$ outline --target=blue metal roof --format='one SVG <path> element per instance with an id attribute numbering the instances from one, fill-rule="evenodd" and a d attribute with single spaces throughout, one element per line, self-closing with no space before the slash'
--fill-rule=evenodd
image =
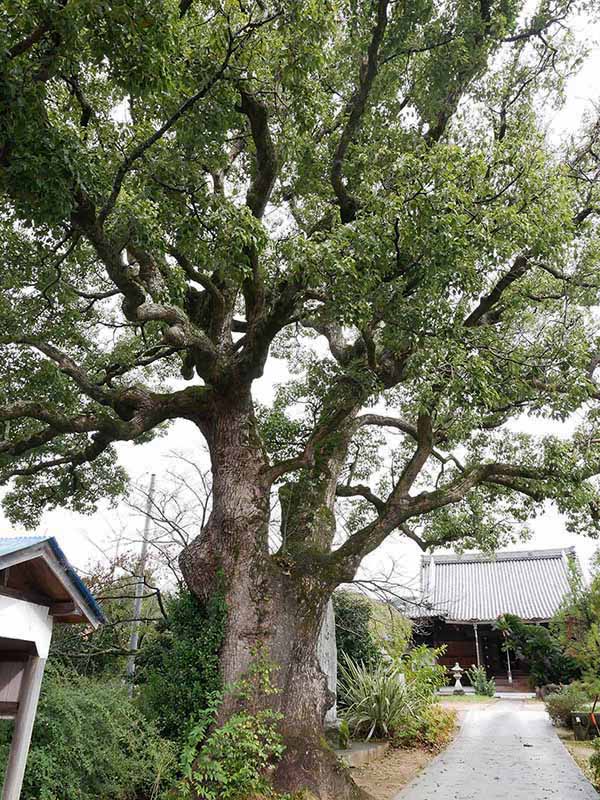
<path id="1" fill-rule="evenodd" d="M 0 538 L 0 556 L 9 554 L 28 547 L 46 540 L 49 537 L 14 537 L 12 538 Z"/>
<path id="2" fill-rule="evenodd" d="M 87 605 L 93 612 L 100 623 L 106 623 L 107 620 L 100 606 L 88 588 L 70 564 L 55 537 L 48 536 L 40 537 L 22 537 L 0 538 L 0 557 L 6 555 L 44 543 L 47 543 L 68 577 L 72 581 Z"/>

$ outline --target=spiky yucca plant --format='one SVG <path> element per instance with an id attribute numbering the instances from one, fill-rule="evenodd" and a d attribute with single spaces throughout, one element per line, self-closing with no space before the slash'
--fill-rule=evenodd
<path id="1" fill-rule="evenodd" d="M 352 731 L 353 735 L 364 735 L 367 741 L 373 737 L 380 738 L 391 738 L 408 719 L 416 719 L 423 708 L 428 702 L 428 698 L 421 688 L 413 684 L 407 684 L 403 679 L 401 667 L 397 664 L 382 662 L 373 667 L 354 661 L 348 657 L 343 657 L 339 665 L 339 683 L 347 704 L 342 714 Z"/>

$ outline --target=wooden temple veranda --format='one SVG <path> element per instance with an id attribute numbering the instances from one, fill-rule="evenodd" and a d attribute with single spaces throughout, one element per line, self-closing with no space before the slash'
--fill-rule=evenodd
<path id="1" fill-rule="evenodd" d="M 101 609 L 85 585 L 69 564 L 54 537 L 20 538 L 0 538 L 0 717 L 14 720 L 12 740 L 2 792 L 2 800 L 19 800 L 43 676 L 54 624 L 82 623 L 94 628 L 105 621 Z"/>
<path id="2" fill-rule="evenodd" d="M 530 689 L 528 665 L 504 651 L 502 634 L 495 628 L 495 621 L 503 614 L 514 614 L 529 623 L 547 625 L 569 591 L 572 564 L 577 564 L 575 548 L 498 552 L 493 555 L 478 553 L 466 553 L 459 555 L 430 555 L 422 557 L 420 579 L 420 601 L 416 609 L 409 613 L 416 625 L 415 641 L 432 646 L 445 645 L 447 649 L 440 662 L 451 668 L 457 661 L 464 669 L 473 665 L 484 666 L 489 677 L 495 676 L 498 689 L 526 690 Z"/>

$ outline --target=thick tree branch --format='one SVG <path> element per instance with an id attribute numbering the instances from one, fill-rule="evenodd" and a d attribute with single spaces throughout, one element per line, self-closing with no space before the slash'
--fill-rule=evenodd
<path id="1" fill-rule="evenodd" d="M 256 218 L 262 218 L 276 179 L 278 167 L 277 154 L 271 136 L 268 123 L 268 113 L 266 105 L 253 94 L 243 89 L 239 92 L 241 96 L 241 104 L 238 109 L 248 117 L 255 148 L 255 173 L 248 190 L 246 197 L 246 203 Z"/>
<path id="2" fill-rule="evenodd" d="M 352 97 L 344 110 L 347 119 L 335 151 L 330 176 L 332 186 L 340 207 L 340 215 L 343 223 L 351 222 L 355 218 L 358 207 L 358 202 L 348 189 L 343 174 L 344 161 L 349 147 L 359 130 L 373 84 L 379 69 L 379 55 L 388 22 L 388 14 L 389 0 L 378 0 L 376 22 L 372 34 L 365 61 L 361 66 L 358 85 Z"/>
<path id="3" fill-rule="evenodd" d="M 0 421 L 9 421 L 26 418 L 35 419 L 47 424 L 58 432 L 69 433 L 81 433 L 96 430 L 98 423 L 97 416 L 86 414 L 69 417 L 56 409 L 34 401 L 19 401 L 0 406 Z"/>
<path id="4" fill-rule="evenodd" d="M 433 447 L 433 439 L 432 422 L 431 417 L 427 414 L 420 414 L 418 418 L 417 427 L 417 447 L 412 456 L 405 466 L 393 492 L 392 498 L 400 497 L 408 492 L 414 483 L 432 453 Z"/>
<path id="5" fill-rule="evenodd" d="M 512 266 L 504 276 L 500 279 L 489 293 L 481 298 L 479 304 L 468 316 L 464 321 L 465 327 L 472 327 L 483 324 L 498 322 L 498 316 L 491 313 L 497 306 L 507 288 L 520 279 L 532 266 L 530 261 L 528 255 L 518 255 Z"/>
<path id="6" fill-rule="evenodd" d="M 364 414 L 356 418 L 356 424 L 362 426 L 366 426 L 370 425 L 382 427 L 388 427 L 397 429 L 409 435 L 416 441 L 418 437 L 417 426 L 407 421 L 398 418 L 374 414 Z"/>
<path id="7" fill-rule="evenodd" d="M 73 450 L 60 457 L 42 460 L 26 467 L 12 467 L 0 473 L 0 486 L 15 477 L 22 477 L 33 476 L 61 466 L 70 466 L 74 468 L 93 461 L 101 455 L 112 443 L 112 439 L 97 434 L 91 443 L 79 450 Z"/>
<path id="8" fill-rule="evenodd" d="M 163 323 L 166 327 L 163 336 L 165 345 L 175 348 L 191 348 L 195 354 L 195 362 L 203 377 L 212 376 L 220 364 L 220 354 L 205 331 L 192 323 L 182 307 L 147 301 L 146 290 L 159 292 L 163 283 L 149 255 L 131 245 L 129 249 L 141 262 L 139 266 L 129 264 L 122 249 L 108 238 L 98 220 L 93 206 L 87 198 L 80 195 L 78 207 L 72 217 L 73 225 L 81 231 L 92 245 L 103 264 L 109 277 L 124 297 L 122 305 L 123 312 L 128 320 L 135 323 L 155 321 Z M 145 279 L 146 286 L 141 283 Z"/>
<path id="9" fill-rule="evenodd" d="M 28 36 L 8 49 L 7 56 L 8 60 L 11 60 L 21 55 L 31 49 L 36 44 L 40 42 L 50 29 L 50 25 L 49 21 L 44 21 L 37 26 Z"/>
<path id="10" fill-rule="evenodd" d="M 362 497 L 370 503 L 377 509 L 378 513 L 384 513 L 386 506 L 385 502 L 374 494 L 368 486 L 360 484 L 354 485 L 346 485 L 342 484 L 337 486 L 336 491 L 336 495 L 340 497 Z"/>
<path id="11" fill-rule="evenodd" d="M 255 151 L 254 168 L 246 196 L 246 203 L 255 218 L 262 219 L 274 186 L 278 169 L 277 155 L 269 127 L 269 116 L 266 104 L 250 91 L 243 88 L 240 91 L 241 103 L 238 110 L 248 118 Z M 258 251 L 254 245 L 249 245 L 245 250 L 251 269 L 251 275 L 244 280 L 243 284 L 246 318 L 248 325 L 248 340 L 255 338 L 255 328 L 265 311 L 265 286 Z"/>
<path id="12" fill-rule="evenodd" d="M 523 483 L 517 479 L 504 476 L 496 476 L 485 480 L 486 484 L 496 485 L 504 487 L 525 495 L 537 502 L 542 502 L 546 496 L 543 491 L 534 489 L 530 486 Z"/>
<path id="13" fill-rule="evenodd" d="M 186 418 L 200 425 L 211 407 L 210 392 L 200 387 L 192 387 L 176 392 L 161 394 L 135 387 L 130 387 L 114 393 L 112 404 L 121 418 L 104 414 L 81 414 L 70 417 L 47 403 L 23 401 L 0 406 L 0 421 L 9 421 L 21 419 L 35 419 L 48 425 L 45 429 L 26 437 L 0 441 L 0 452 L 17 457 L 39 448 L 64 435 L 91 434 L 91 439 L 85 447 L 69 451 L 64 455 L 54 458 L 43 459 L 23 467 L 16 463 L 0 474 L 0 483 L 4 483 L 13 477 L 34 475 L 56 467 L 68 465 L 76 466 L 92 461 L 104 452 L 109 445 L 117 441 L 132 441 L 166 421 L 177 418 Z"/>
<path id="14" fill-rule="evenodd" d="M 28 346 L 35 349 L 57 364 L 58 368 L 74 382 L 83 393 L 100 404 L 106 406 L 114 406 L 115 395 L 110 391 L 97 385 L 82 367 L 75 362 L 70 356 L 49 343 L 41 341 L 33 337 L 20 337 L 15 339 L 1 340 L 0 344 L 10 344 Z"/>
<path id="15" fill-rule="evenodd" d="M 424 553 L 430 545 L 430 544 L 417 534 L 405 523 L 401 523 L 398 528 L 403 534 L 407 538 L 415 542 Z"/>
<path id="16" fill-rule="evenodd" d="M 518 492 L 523 488 L 522 479 L 537 481 L 549 477 L 549 473 L 529 467 L 494 462 L 470 466 L 441 488 L 431 491 L 424 491 L 412 497 L 399 489 L 400 480 L 384 504 L 385 508 L 378 512 L 378 518 L 350 536 L 340 547 L 331 553 L 331 561 L 345 581 L 351 579 L 363 558 L 378 547 L 395 529 L 399 528 L 412 518 L 422 516 L 445 506 L 455 504 L 463 500 L 474 487 L 492 481 L 506 486 L 513 484 Z"/>
<path id="17" fill-rule="evenodd" d="M 479 0 L 478 4 L 482 27 L 473 37 L 471 41 L 465 43 L 468 47 L 472 55 L 471 60 L 461 66 L 456 77 L 452 72 L 448 73 L 449 84 L 447 93 L 435 117 L 425 135 L 425 140 L 428 145 L 433 145 L 442 138 L 450 121 L 457 110 L 460 101 L 471 83 L 481 70 L 481 55 L 493 30 L 492 17 L 492 0 Z"/>

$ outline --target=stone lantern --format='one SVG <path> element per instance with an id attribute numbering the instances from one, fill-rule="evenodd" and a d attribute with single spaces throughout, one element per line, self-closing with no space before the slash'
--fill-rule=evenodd
<path id="1" fill-rule="evenodd" d="M 451 670 L 452 673 L 455 679 L 455 683 L 453 693 L 455 695 L 464 695 L 465 693 L 464 689 L 461 683 L 461 677 L 464 671 L 460 666 L 457 660 L 455 665 Z"/>

